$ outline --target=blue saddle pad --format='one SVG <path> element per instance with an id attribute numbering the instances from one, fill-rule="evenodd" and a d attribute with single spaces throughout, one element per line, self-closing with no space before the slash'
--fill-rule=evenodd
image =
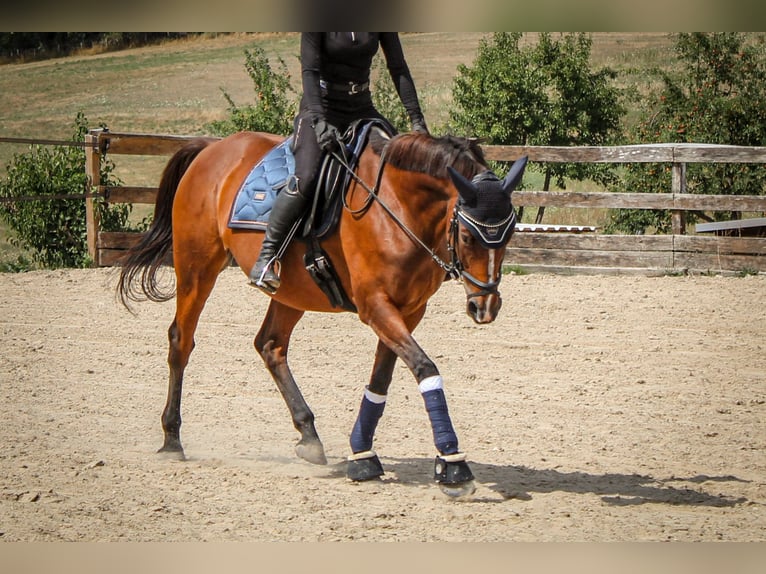
<path id="1" fill-rule="evenodd" d="M 254 166 L 237 193 L 230 215 L 228 226 L 231 228 L 264 230 L 267 226 L 268 218 L 279 188 L 283 186 L 290 175 L 295 173 L 295 161 L 291 149 L 292 137 L 288 137 L 285 141 L 273 148 Z"/>

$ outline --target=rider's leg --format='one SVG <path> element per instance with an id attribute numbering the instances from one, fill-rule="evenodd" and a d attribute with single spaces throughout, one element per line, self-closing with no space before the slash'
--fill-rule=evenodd
<path id="1" fill-rule="evenodd" d="M 280 280 L 275 270 L 276 254 L 294 224 L 304 211 L 310 198 L 304 197 L 296 187 L 295 191 L 284 189 L 278 194 L 271 211 L 265 235 L 259 256 L 250 274 L 250 283 L 269 293 L 274 293 L 280 287 Z"/>
<path id="2" fill-rule="evenodd" d="M 250 283 L 270 294 L 275 293 L 281 283 L 274 265 L 277 252 L 294 224 L 304 211 L 313 195 L 320 158 L 320 151 L 314 131 L 310 126 L 310 121 L 305 117 L 299 115 L 296 119 L 292 148 L 295 159 L 295 177 L 290 179 L 288 186 L 278 194 L 271 212 L 260 253 L 250 273 Z"/>

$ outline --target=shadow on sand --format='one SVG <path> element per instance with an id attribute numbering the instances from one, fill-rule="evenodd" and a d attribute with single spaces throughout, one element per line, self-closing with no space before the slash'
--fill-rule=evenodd
<path id="1" fill-rule="evenodd" d="M 733 476 L 715 476 L 699 475 L 687 478 L 673 477 L 662 479 L 636 474 L 595 474 L 584 472 L 562 472 L 550 469 L 538 469 L 521 466 L 487 464 L 471 461 L 471 467 L 478 483 L 501 495 L 502 499 L 483 498 L 483 502 L 501 502 L 509 499 L 530 500 L 535 493 L 563 492 L 600 495 L 602 502 L 617 506 L 625 506 L 655 503 L 678 505 L 720 507 L 730 507 L 747 502 L 745 497 L 734 498 L 721 494 L 710 494 L 701 489 L 693 489 L 671 484 L 719 482 L 749 482 Z M 418 458 L 382 458 L 384 469 L 390 475 L 394 473 L 398 482 L 421 485 L 430 484 L 433 473 L 433 460 Z M 345 476 L 345 464 L 332 465 L 331 477 Z"/>

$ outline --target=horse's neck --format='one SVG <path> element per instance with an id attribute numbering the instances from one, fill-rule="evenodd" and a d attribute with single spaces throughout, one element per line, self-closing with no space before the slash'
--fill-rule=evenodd
<path id="1" fill-rule="evenodd" d="M 401 169 L 386 163 L 384 157 L 366 148 L 360 160 L 358 175 L 368 188 L 372 190 L 391 220 L 400 219 L 414 232 L 425 232 L 446 229 L 457 198 L 456 192 L 446 179 L 439 179 L 425 173 Z"/>
<path id="2" fill-rule="evenodd" d="M 393 211 L 394 216 L 387 215 L 392 221 L 396 217 L 413 234 L 427 244 L 429 248 L 437 250 L 445 246 L 447 233 L 456 198 L 449 194 L 444 186 L 438 184 L 439 180 L 425 174 L 410 172 L 400 172 L 383 178 L 379 199 Z"/>

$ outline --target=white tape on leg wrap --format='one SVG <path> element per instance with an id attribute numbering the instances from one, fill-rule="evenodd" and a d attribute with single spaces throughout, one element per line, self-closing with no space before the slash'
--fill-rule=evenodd
<path id="1" fill-rule="evenodd" d="M 349 461 L 353 461 L 376 457 L 375 451 L 371 450 L 367 450 L 369 451 L 365 451 L 349 455 L 347 459 Z"/>
<path id="2" fill-rule="evenodd" d="M 369 401 L 375 404 L 381 404 L 386 402 L 387 396 L 385 395 L 380 395 L 373 392 L 368 389 L 370 388 L 365 388 L 364 395 Z"/>
<path id="3" fill-rule="evenodd" d="M 455 454 L 446 455 L 438 454 L 437 456 L 446 462 L 451 463 L 465 461 L 467 457 L 465 453 L 453 453 Z"/>
<path id="4" fill-rule="evenodd" d="M 429 391 L 443 389 L 443 378 L 439 375 L 435 375 L 422 380 L 419 384 L 419 389 L 421 393 L 425 393 Z"/>

